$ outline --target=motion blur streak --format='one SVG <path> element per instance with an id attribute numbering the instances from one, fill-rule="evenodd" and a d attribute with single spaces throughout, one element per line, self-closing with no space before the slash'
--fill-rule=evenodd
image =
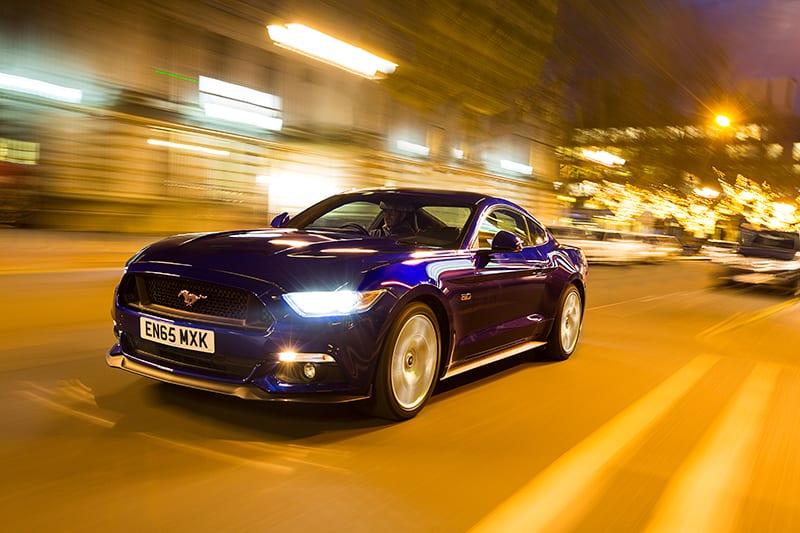
<path id="1" fill-rule="evenodd" d="M 30 391 L 19 391 L 20 395 L 36 402 L 55 411 L 89 422 L 93 424 L 108 428 L 114 427 L 115 422 L 73 408 Z"/>
<path id="2" fill-rule="evenodd" d="M 633 303 L 651 301 L 673 297 L 687 296 L 695 293 L 699 293 L 702 291 L 679 291 L 675 292 L 669 293 L 657 296 L 649 296 L 615 302 L 610 304 L 588 307 L 587 306 L 587 311 L 592 311 L 627 305 Z"/>
<path id="3" fill-rule="evenodd" d="M 677 531 L 707 531 L 720 532 L 732 530 L 737 514 L 731 510 L 739 509 L 752 471 L 758 438 L 763 429 L 768 403 L 774 390 L 780 369 L 779 366 L 762 364 L 753 371 L 726 412 L 714 425 L 681 470 L 677 472 L 672 483 L 667 488 L 660 504 L 657 508 L 650 526 L 645 530 L 649 533 L 665 533 Z"/>
<path id="4" fill-rule="evenodd" d="M 140 433 L 139 435 L 163 445 L 200 456 L 241 467 L 251 468 L 286 474 L 290 474 L 293 468 L 274 464 L 270 462 L 243 458 L 236 455 L 210 449 L 207 447 L 193 445 L 145 433 Z"/>
<path id="5" fill-rule="evenodd" d="M 720 360 L 712 355 L 701 355 L 692 360 L 656 388 L 562 456 L 470 530 L 474 533 L 513 532 L 525 532 L 567 530 L 582 517 L 582 510 L 587 509 L 595 496 L 600 494 L 603 483 L 603 476 L 622 455 L 635 447 L 647 432 Z"/>
<path id="6" fill-rule="evenodd" d="M 82 92 L 78 90 L 24 77 L 0 73 L 0 88 L 62 101 L 76 103 L 81 101 L 82 97 Z"/>
<path id="7" fill-rule="evenodd" d="M 721 334 L 742 326 L 761 320 L 786 309 L 793 307 L 800 302 L 800 298 L 795 298 L 772 306 L 753 314 L 744 314 L 738 313 L 732 316 L 727 320 L 708 328 L 697 335 L 698 338 L 706 338 Z"/>

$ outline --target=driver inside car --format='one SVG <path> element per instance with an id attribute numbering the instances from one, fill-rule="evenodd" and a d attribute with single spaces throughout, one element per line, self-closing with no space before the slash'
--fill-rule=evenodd
<path id="1" fill-rule="evenodd" d="M 397 203 L 390 203 L 382 201 L 380 204 L 382 221 L 379 227 L 373 229 L 370 233 L 371 236 L 382 237 L 402 237 L 414 235 L 417 230 L 415 222 L 413 209 L 411 206 Z"/>

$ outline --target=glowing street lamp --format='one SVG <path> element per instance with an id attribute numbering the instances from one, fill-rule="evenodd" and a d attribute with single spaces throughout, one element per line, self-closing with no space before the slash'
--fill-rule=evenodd
<path id="1" fill-rule="evenodd" d="M 719 114 L 715 118 L 715 123 L 721 127 L 726 128 L 730 126 L 731 124 L 731 120 L 728 116 Z"/>
<path id="2" fill-rule="evenodd" d="M 601 149 L 601 151 L 584 149 L 582 152 L 583 157 L 587 159 L 610 167 L 615 166 L 621 166 L 626 164 L 626 160 Z"/>
<path id="3" fill-rule="evenodd" d="M 394 72 L 396 64 L 318 31 L 300 24 L 289 24 L 285 25 L 268 25 L 267 29 L 269 36 L 277 45 L 346 70 L 369 79 L 378 79 Z"/>
<path id="4" fill-rule="evenodd" d="M 718 197 L 720 193 L 717 191 L 709 187 L 704 187 L 702 188 L 694 188 L 693 191 L 695 194 L 703 198 L 710 199 L 714 199 Z"/>

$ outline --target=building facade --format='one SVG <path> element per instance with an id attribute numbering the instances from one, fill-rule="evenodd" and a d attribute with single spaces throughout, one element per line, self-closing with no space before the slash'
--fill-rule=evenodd
<path id="1" fill-rule="evenodd" d="M 4 184 L 17 195 L 2 208 L 6 222 L 67 229 L 161 233 L 210 230 L 266 224 L 279 211 L 294 212 L 334 192 L 363 187 L 408 186 L 484 191 L 513 199 L 547 222 L 557 217 L 559 206 L 551 191 L 558 172 L 556 130 L 530 113 L 522 120 L 476 113 L 457 105 L 414 106 L 378 80 L 369 80 L 274 45 L 265 26 L 288 12 L 279 5 L 260 9 L 247 2 L 96 2 L 34 2 L 8 10 L 0 23 L 0 153 Z M 48 87 L 63 90 L 56 96 L 45 92 Z M 248 97 L 225 93 L 235 87 Z M 41 90 L 31 88 L 30 83 L 45 83 Z"/>

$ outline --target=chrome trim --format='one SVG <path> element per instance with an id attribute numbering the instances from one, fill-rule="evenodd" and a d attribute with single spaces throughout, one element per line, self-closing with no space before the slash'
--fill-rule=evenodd
<path id="1" fill-rule="evenodd" d="M 195 303 L 200 300 L 207 299 L 207 295 L 199 295 L 201 294 L 196 295 L 190 292 L 185 288 L 178 293 L 178 297 L 183 298 L 184 303 L 187 307 L 191 307 Z"/>
<path id="2" fill-rule="evenodd" d="M 503 350 L 492 355 L 463 363 L 461 363 L 456 366 L 450 366 L 443 377 L 441 379 L 443 380 L 495 362 L 541 346 L 546 345 L 546 341 L 531 341 Z"/>
<path id="3" fill-rule="evenodd" d="M 256 326 L 248 325 L 245 319 L 238 319 L 204 314 L 191 311 L 178 309 L 158 304 L 125 303 L 125 308 L 149 314 L 158 318 L 174 320 L 188 321 L 211 325 L 239 327 L 261 331 L 268 328 L 261 326 Z"/>
<path id="4" fill-rule="evenodd" d="M 123 354 L 113 351 L 106 355 L 106 363 L 113 368 L 118 368 L 142 376 L 169 383 L 206 391 L 233 396 L 247 400 L 278 401 L 308 403 L 343 403 L 367 399 L 370 395 L 335 395 L 323 393 L 317 394 L 310 393 L 301 395 L 277 394 L 272 394 L 249 383 L 241 384 L 227 383 L 175 374 L 172 370 L 162 366 L 157 367 L 141 363 Z"/>
<path id="5" fill-rule="evenodd" d="M 285 352 L 278 353 L 279 361 L 286 363 L 303 363 L 307 362 L 318 363 L 334 363 L 335 359 L 328 354 L 322 353 L 307 353 Z"/>
<path id="6" fill-rule="evenodd" d="M 161 365 L 155 366 L 138 362 L 123 354 L 117 355 L 107 354 L 106 361 L 110 367 L 123 369 L 136 374 L 165 382 L 218 393 L 235 396 L 244 399 L 268 399 L 268 393 L 250 385 L 243 385 L 206 380 L 187 376 L 177 375 L 170 369 Z"/>

